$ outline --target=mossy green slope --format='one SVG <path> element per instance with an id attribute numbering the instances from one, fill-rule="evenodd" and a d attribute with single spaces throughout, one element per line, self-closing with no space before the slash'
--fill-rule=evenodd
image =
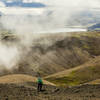
<path id="1" fill-rule="evenodd" d="M 92 60 L 82 65 L 75 68 L 73 68 L 69 70 L 64 71 L 54 75 L 49 76 L 44 79 L 48 79 L 46 80 L 50 81 L 58 85 L 64 85 L 62 86 L 66 85 L 69 86 L 73 86 L 81 84 L 84 84 L 89 82 L 93 80 L 95 80 L 99 78 L 100 78 L 100 57 L 95 57 L 97 58 L 91 59 Z"/>

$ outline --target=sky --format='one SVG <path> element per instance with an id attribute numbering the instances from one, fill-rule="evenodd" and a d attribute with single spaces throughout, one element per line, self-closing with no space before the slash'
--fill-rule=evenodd
<path id="1" fill-rule="evenodd" d="M 85 12 L 85 13 L 90 11 L 91 9 L 96 8 L 100 8 L 100 0 L 23 0 L 24 3 L 37 2 L 45 4 L 48 7 L 40 8 L 30 8 L 14 7 L 5 7 L 5 6 L 1 1 L 0 3 L 1 7 L 0 5 L 0 12 L 4 14 L 5 15 L 18 15 L 15 19 L 15 17 L 13 18 L 9 18 L 8 16 L 8 18 L 4 16 L 3 19 L 4 23 L 8 21 L 9 22 L 10 20 L 10 25 L 8 23 L 6 27 L 9 28 L 9 26 L 12 26 L 10 27 L 11 29 L 14 25 L 15 24 L 16 26 L 16 23 L 19 19 L 19 15 L 23 15 L 23 17 L 20 18 L 21 22 L 21 27 L 24 22 L 27 23 L 27 21 L 30 27 L 33 25 L 35 27 L 39 27 L 35 29 L 38 30 L 40 30 L 44 28 L 48 30 L 48 27 L 47 26 L 51 27 L 51 28 L 57 25 L 60 26 L 58 25 L 64 26 L 69 20 L 73 18 L 74 19 L 72 16 L 75 14 L 83 12 Z M 24 15 L 33 15 L 37 17 L 38 18 L 35 18 L 31 19 L 31 22 L 30 19 L 26 18 L 25 19 Z M 14 0 L 8 0 L 10 2 Z M 50 15 L 48 17 L 48 14 L 52 14 Z M 42 22 L 42 24 L 39 23 Z M 59 19 L 60 16 L 60 21 Z M 30 22 L 28 22 L 29 20 Z M 12 25 L 11 23 L 12 21 Z M 50 13 L 51 12 L 53 13 Z"/>
<path id="2" fill-rule="evenodd" d="M 29 0 L 25 0 L 22 2 L 37 2 L 45 4 L 48 7 L 42 8 L 33 8 L 9 7 L 5 7 L 5 5 L 0 1 L 0 12 L 1 12 L 6 15 L 4 15 L 0 17 L 0 22 L 3 26 L 5 28 L 12 31 L 12 32 L 17 34 L 20 39 L 19 44 L 19 46 L 17 43 L 14 47 L 12 46 L 6 46 L 6 45 L 1 43 L 0 46 L 0 64 L 4 65 L 7 69 L 9 69 L 15 66 L 19 61 L 21 57 L 23 50 L 18 50 L 21 44 L 23 47 L 30 48 L 33 42 L 33 38 L 32 35 L 35 35 L 39 33 L 37 32 L 51 32 L 52 29 L 56 29 L 56 28 L 60 29 L 63 25 L 63 28 L 68 22 L 70 20 L 74 19 L 74 16 L 72 15 L 75 15 L 85 11 L 85 13 L 86 13 L 92 9 L 95 8 L 100 8 L 100 0 Z M 24 13 L 26 15 L 35 15 L 35 18 L 34 16 L 30 17 L 24 16 Z M 9 14 L 13 14 L 16 16 L 9 16 Z M 48 11 L 53 13 L 49 13 L 51 15 L 48 15 Z M 66 29 L 65 32 L 68 32 L 68 29 Z M 24 50 L 24 51 L 28 52 L 28 50 Z M 23 15 L 23 16 L 19 16 L 19 15 Z M 64 30 L 60 30 L 61 32 Z M 11 2 L 11 0 L 8 1 Z M 73 23 L 75 23 L 74 20 Z M 58 30 L 57 30 L 58 32 L 60 31 Z M 87 18 L 86 20 L 88 20 Z M 9 55 L 8 53 L 9 51 Z M 7 55 L 9 56 L 6 56 Z M 14 59 L 15 58 L 17 59 Z"/>
<path id="3" fill-rule="evenodd" d="M 68 6 L 72 7 L 81 6 L 79 5 L 83 6 L 87 6 L 91 7 L 89 6 L 94 7 L 100 7 L 99 4 L 100 6 L 100 0 L 22 0 L 22 2 L 26 3 L 37 2 L 42 3 L 47 5 L 58 6 Z M 2 2 L 0 2 L 0 5 L 4 6 Z M 14 1 L 12 0 L 6 0 L 9 2 Z M 0 0 L 0 1 L 1 1 L 2 0 Z"/>
<path id="4" fill-rule="evenodd" d="M 57 12 L 56 13 L 56 14 L 61 15 L 63 12 L 64 16 L 66 13 L 66 15 L 70 13 L 73 13 L 74 11 L 85 10 L 96 8 L 100 8 L 100 0 L 22 0 L 22 2 L 26 3 L 37 2 L 45 4 L 47 7 L 45 8 L 37 8 L 39 9 L 35 8 L 29 8 L 31 9 L 27 8 L 23 8 L 19 7 L 21 8 L 15 7 L 12 8 L 8 7 L 10 8 L 5 7 L 5 4 L 1 1 L 3 0 L 0 0 L 0 12 L 4 13 L 5 14 L 25 14 L 40 15 L 44 14 L 48 11 L 48 7 L 52 6 L 53 8 L 54 6 L 53 11 Z M 9 2 L 14 1 L 12 0 L 6 0 Z M 51 10 L 50 8 L 49 10 Z"/>

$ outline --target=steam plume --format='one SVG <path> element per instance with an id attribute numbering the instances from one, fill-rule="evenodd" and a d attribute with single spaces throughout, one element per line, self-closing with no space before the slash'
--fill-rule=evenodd
<path id="1" fill-rule="evenodd" d="M 5 29 L 11 30 L 14 34 L 15 32 L 20 39 L 19 44 L 15 44 L 15 46 L 7 46 L 4 44 L 0 43 L 0 65 L 2 65 L 6 66 L 7 69 L 11 68 L 17 64 L 20 59 L 20 54 L 23 52 L 18 50 L 20 44 L 21 45 L 22 45 L 26 47 L 26 48 L 30 48 L 30 47 L 32 44 L 34 38 L 36 34 L 41 32 L 48 31 L 52 29 L 63 27 L 67 24 L 69 20 L 73 19 L 71 16 L 77 13 L 84 11 L 84 10 L 87 11 L 90 9 L 99 7 L 100 3 L 100 1 L 98 0 L 37 0 L 35 1 L 43 3 L 47 5 L 47 7 L 43 8 L 36 8 L 39 9 L 35 11 L 27 14 L 24 11 L 23 14 L 14 14 L 15 11 L 16 13 L 19 8 L 14 8 L 14 12 L 9 11 L 11 10 L 6 10 L 9 8 L 4 7 L 4 4 L 3 7 L 0 7 L 1 9 L 0 11 L 5 13 L 6 11 L 11 12 L 9 13 L 13 15 L 3 15 L 0 19 L 0 21 Z M 35 16 L 30 13 L 39 13 L 35 15 Z M 25 8 L 26 10 L 28 9 L 26 8 Z M 32 16 L 29 16 L 30 15 Z M 26 51 L 27 53 L 27 50 Z"/>

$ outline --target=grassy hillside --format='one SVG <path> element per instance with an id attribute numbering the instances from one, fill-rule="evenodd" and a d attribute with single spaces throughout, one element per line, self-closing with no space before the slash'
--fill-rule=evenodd
<path id="1" fill-rule="evenodd" d="M 31 52 L 28 53 L 28 55 L 25 60 L 21 62 L 19 66 L 20 66 L 18 72 L 22 72 L 24 71 L 26 73 L 24 70 L 25 66 L 27 69 L 27 65 L 30 73 L 31 73 L 32 75 L 34 70 L 44 76 L 56 73 L 62 71 L 66 70 L 67 69 L 73 68 L 80 65 L 85 63 L 85 62 L 89 61 L 89 59 L 93 58 L 100 55 L 100 44 L 99 46 L 100 40 L 100 33 L 98 32 L 84 32 L 80 33 L 66 33 L 51 35 L 44 35 L 41 41 L 41 37 L 40 40 L 40 42 L 38 39 L 38 43 L 35 44 L 35 46 L 33 46 Z M 24 68 L 23 67 L 24 65 Z"/>
<path id="2" fill-rule="evenodd" d="M 33 39 L 33 43 L 30 48 L 30 51 L 26 53 L 21 56 L 21 60 L 15 67 L 12 72 L 5 70 L 2 71 L 1 75 L 6 74 L 15 73 L 20 74 L 37 75 L 38 72 L 39 74 L 40 72 L 41 76 L 45 76 L 57 73 L 63 71 L 67 69 L 73 68 L 80 65 L 85 63 L 86 62 L 90 59 L 100 55 L 100 44 L 99 46 L 100 40 L 100 32 L 76 32 L 74 33 L 67 33 L 49 34 L 42 34 L 38 36 L 36 37 L 38 38 Z M 9 33 L 10 34 L 5 33 L 7 35 L 3 35 L 2 36 L 1 40 L 4 41 L 5 39 L 5 43 L 9 42 L 10 41 L 9 45 L 13 43 L 13 45 L 17 43 L 18 44 L 20 40 L 19 40 L 17 36 L 15 40 L 15 37 L 15 36 Z M 24 51 L 28 48 L 24 48 L 22 45 L 20 49 L 20 50 Z M 14 38 L 10 38 L 13 36 Z M 3 34 L 5 32 L 1 33 Z"/>
<path id="3" fill-rule="evenodd" d="M 86 83 L 89 84 L 100 84 L 100 79 L 95 79 L 97 80 L 94 80 L 90 82 Z"/>
<path id="4" fill-rule="evenodd" d="M 87 83 L 89 82 L 97 79 L 100 78 L 100 56 L 98 57 L 97 57 L 93 59 L 92 59 L 88 62 L 80 66 L 67 70 L 53 75 L 46 77 L 44 78 L 47 79 L 49 81 L 50 81 L 58 85 L 63 85 L 72 86 L 82 84 Z"/>

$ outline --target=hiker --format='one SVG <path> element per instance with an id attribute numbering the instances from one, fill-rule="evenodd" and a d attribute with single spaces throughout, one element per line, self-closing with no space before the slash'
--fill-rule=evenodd
<path id="1" fill-rule="evenodd" d="M 38 92 L 42 91 L 43 82 L 41 78 L 39 76 L 38 78 L 38 82 L 37 80 L 38 86 L 37 88 Z"/>

